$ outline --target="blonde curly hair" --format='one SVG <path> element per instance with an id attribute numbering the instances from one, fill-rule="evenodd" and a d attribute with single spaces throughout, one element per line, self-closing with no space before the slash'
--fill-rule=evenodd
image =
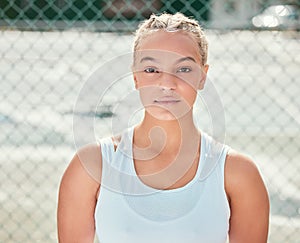
<path id="1" fill-rule="evenodd" d="M 158 30 L 163 30 L 168 32 L 183 31 L 189 34 L 194 37 L 198 44 L 200 57 L 201 57 L 202 65 L 206 65 L 207 61 L 208 43 L 205 35 L 203 30 L 200 25 L 197 21 L 186 16 L 181 13 L 172 14 L 164 13 L 159 15 L 152 14 L 149 19 L 146 20 L 141 23 L 135 33 L 134 47 L 134 54 L 138 50 L 141 40 L 154 32 Z"/>

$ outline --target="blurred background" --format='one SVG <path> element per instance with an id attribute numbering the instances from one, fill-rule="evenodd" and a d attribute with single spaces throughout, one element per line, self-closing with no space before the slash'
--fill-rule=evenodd
<path id="1" fill-rule="evenodd" d="M 269 243 L 300 243 L 300 70 L 300 0 L 283 1 L 271 0 L 148 0 L 71 0 L 32 0 L 0 0 L 0 7 L 0 188 L 0 242 L 57 242 L 56 225 L 56 211 L 58 187 L 62 174 L 75 152 L 78 145 L 74 140 L 73 120 L 86 122 L 88 131 L 92 131 L 96 138 L 112 134 L 112 123 L 125 128 L 131 121 L 122 121 L 122 113 L 135 106 L 135 101 L 128 102 L 126 96 L 134 92 L 130 69 L 130 62 L 123 64 L 128 66 L 128 73 L 117 80 L 109 80 L 109 75 L 115 71 L 109 60 L 115 60 L 132 50 L 133 33 L 139 22 L 153 13 L 170 12 L 181 12 L 198 20 L 206 30 L 209 46 L 209 60 L 210 68 L 208 78 L 214 85 L 224 106 L 225 118 L 225 143 L 253 157 L 259 167 L 269 191 L 271 202 L 271 210 Z M 89 97 L 79 95 L 86 82 L 99 67 L 103 72 L 98 77 L 97 87 L 90 87 L 90 96 L 95 95 L 99 102 L 95 111 L 95 104 L 90 105 Z M 200 98 L 197 114 L 199 128 L 211 132 L 210 115 Z M 83 130 L 76 138 L 81 145 L 89 141 Z M 79 96 L 82 105 L 80 110 L 73 110 Z"/>

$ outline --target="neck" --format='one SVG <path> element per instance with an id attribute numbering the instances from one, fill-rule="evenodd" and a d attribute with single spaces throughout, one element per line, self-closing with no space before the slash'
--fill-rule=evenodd
<path id="1" fill-rule="evenodd" d="M 141 147 L 146 147 L 150 146 L 154 148 L 154 150 L 156 145 L 159 150 L 164 143 L 166 150 L 177 150 L 183 146 L 191 146 L 191 144 L 198 143 L 199 137 L 199 132 L 194 123 L 192 113 L 192 109 L 189 113 L 179 119 L 169 120 L 161 120 L 157 119 L 146 112 L 143 120 L 139 126 L 138 125 L 135 132 L 142 136 L 136 136 L 136 138 L 144 138 L 141 140 L 137 140 L 136 143 Z"/>

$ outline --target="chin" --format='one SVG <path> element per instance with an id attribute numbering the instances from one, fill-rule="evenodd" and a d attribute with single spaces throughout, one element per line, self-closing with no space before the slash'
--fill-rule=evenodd
<path id="1" fill-rule="evenodd" d="M 184 116 L 189 111 L 181 111 L 177 110 L 173 111 L 164 109 L 163 108 L 153 107 L 154 108 L 147 109 L 147 112 L 153 117 L 158 120 L 163 121 L 172 121 L 177 120 Z"/>

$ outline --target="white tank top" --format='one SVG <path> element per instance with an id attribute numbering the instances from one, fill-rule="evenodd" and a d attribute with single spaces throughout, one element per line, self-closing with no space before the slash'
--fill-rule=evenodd
<path id="1" fill-rule="evenodd" d="M 142 182 L 136 173 L 132 156 L 132 141 L 134 128 L 132 127 L 123 133 L 120 143 L 115 151 L 111 138 L 102 139 L 100 143 L 102 152 L 102 176 L 100 192 L 95 211 L 96 232 L 100 243 L 226 243 L 229 226 L 230 210 L 224 187 L 224 166 L 228 147 L 216 142 L 206 134 L 201 131 L 201 140 L 199 165 L 195 176 L 189 183 L 182 187 L 168 190 L 158 190 L 148 186 Z"/>

